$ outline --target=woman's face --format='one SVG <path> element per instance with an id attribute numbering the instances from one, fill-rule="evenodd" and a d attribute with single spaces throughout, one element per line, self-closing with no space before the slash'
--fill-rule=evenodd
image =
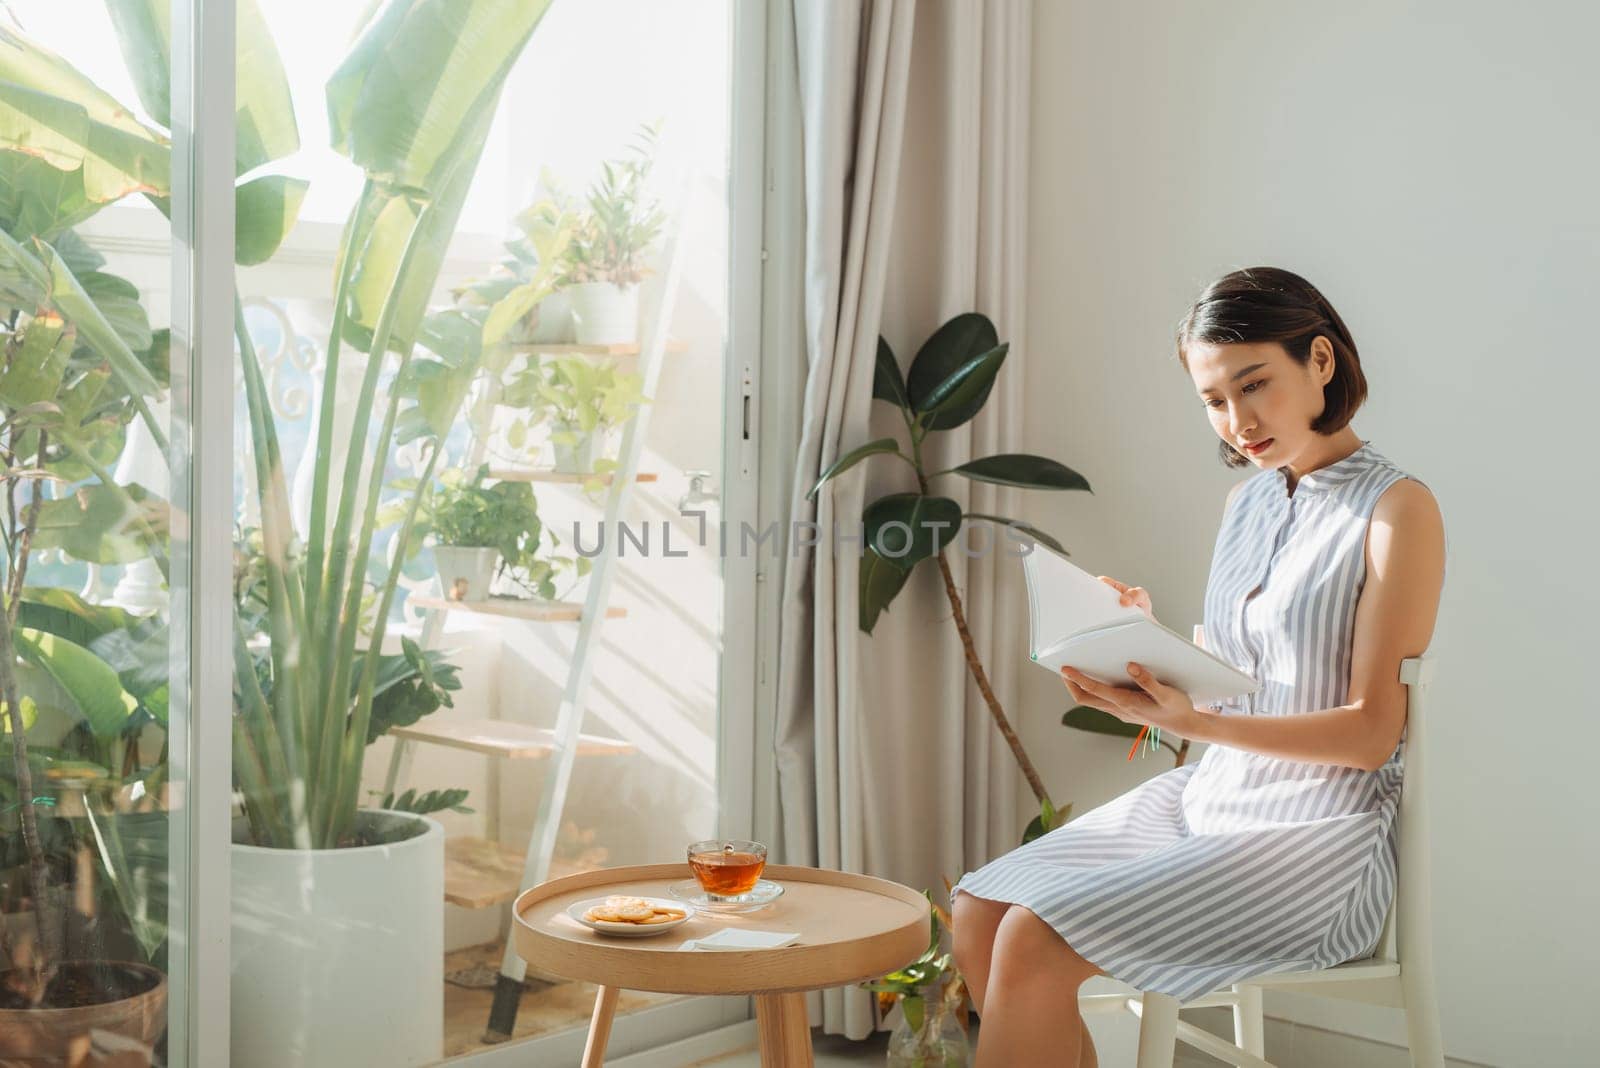
<path id="1" fill-rule="evenodd" d="M 1187 346 L 1187 367 L 1216 434 L 1261 468 L 1274 468 L 1293 463 L 1308 452 L 1316 450 L 1319 436 L 1310 426 L 1325 410 L 1324 386 L 1333 374 L 1334 356 L 1330 341 L 1320 336 L 1313 340 L 1310 360 L 1302 367 L 1278 343 L 1220 344 L 1192 341 Z"/>

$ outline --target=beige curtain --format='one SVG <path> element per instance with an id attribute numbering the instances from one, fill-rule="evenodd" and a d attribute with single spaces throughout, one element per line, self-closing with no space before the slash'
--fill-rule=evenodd
<path id="1" fill-rule="evenodd" d="M 830 486 L 813 505 L 804 498 L 819 472 L 845 450 L 903 427 L 897 414 L 870 398 L 877 339 L 881 332 L 907 369 L 925 337 L 957 312 L 977 310 L 992 318 L 1011 351 L 983 414 L 964 426 L 929 437 L 924 456 L 935 471 L 978 456 L 1021 450 L 1018 429 L 1027 349 L 1023 339 L 1030 5 L 1026 0 L 793 0 L 804 170 L 806 388 L 790 507 L 793 520 L 817 522 L 824 534 L 818 549 L 789 559 L 784 581 L 776 740 L 784 860 L 882 876 L 943 895 L 942 877 L 954 878 L 1018 841 L 1017 771 L 968 672 L 936 565 L 923 563 L 869 638 L 858 630 L 857 546 L 830 550 L 828 530 L 854 531 L 865 500 L 914 487 L 902 465 L 870 462 Z M 998 551 L 970 559 L 954 548 L 947 551 L 978 647 L 996 693 L 1014 721 L 1023 638 L 1016 559 Z M 863 1038 L 875 1023 L 870 997 L 846 988 L 812 997 L 812 1017 L 829 1031 Z M 932 487 L 973 512 L 1016 515 L 1016 492 L 946 476 Z"/>

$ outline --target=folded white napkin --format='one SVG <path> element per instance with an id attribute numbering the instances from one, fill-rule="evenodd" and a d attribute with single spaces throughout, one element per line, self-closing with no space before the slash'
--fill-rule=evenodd
<path id="1" fill-rule="evenodd" d="M 680 950 L 696 950 L 719 951 L 765 949 L 787 946 L 797 941 L 800 935 L 796 932 L 779 932 L 723 928 L 701 938 L 687 940 L 680 946 Z"/>

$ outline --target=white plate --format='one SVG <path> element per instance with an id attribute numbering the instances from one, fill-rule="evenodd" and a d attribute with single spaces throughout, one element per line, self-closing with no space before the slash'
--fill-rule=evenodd
<path id="1" fill-rule="evenodd" d="M 655 924 L 646 924 L 589 920 L 584 918 L 584 913 L 589 909 L 606 903 L 607 897 L 599 897 L 574 903 L 566 911 L 567 915 L 576 922 L 600 934 L 621 937 L 649 937 L 675 929 L 685 923 L 695 912 L 695 907 L 684 902 L 652 897 L 642 897 L 644 901 L 656 908 L 671 909 L 685 913 L 682 917 Z"/>

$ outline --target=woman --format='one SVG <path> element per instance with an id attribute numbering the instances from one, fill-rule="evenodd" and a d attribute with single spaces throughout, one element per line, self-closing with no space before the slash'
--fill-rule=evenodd
<path id="1" fill-rule="evenodd" d="M 1267 972 L 1327 966 L 1368 955 L 1376 945 L 1395 884 L 1394 819 L 1399 797 L 1406 694 L 1398 676 L 1401 659 L 1423 653 L 1432 635 L 1444 575 L 1445 537 L 1433 494 L 1359 438 L 1348 422 L 1367 395 L 1356 347 L 1342 319 L 1311 284 L 1286 270 L 1255 268 L 1231 273 L 1209 287 L 1180 324 L 1176 349 L 1219 438 L 1225 464 L 1258 469 L 1228 495 L 1203 605 L 1206 647 L 1261 681 L 1258 693 L 1205 708 L 1131 663 L 1128 687 L 1107 686 L 1066 667 L 1062 675 L 1074 701 L 1211 746 L 1197 764 L 1175 769 L 964 877 L 955 889 L 955 954 L 982 1019 L 978 1068 L 1097 1065 L 1095 1051 L 1076 1009 L 1078 986 L 1097 973 L 1185 1000 Z M 1104 579 L 1150 614 L 1154 611 L 1145 590 Z"/>

